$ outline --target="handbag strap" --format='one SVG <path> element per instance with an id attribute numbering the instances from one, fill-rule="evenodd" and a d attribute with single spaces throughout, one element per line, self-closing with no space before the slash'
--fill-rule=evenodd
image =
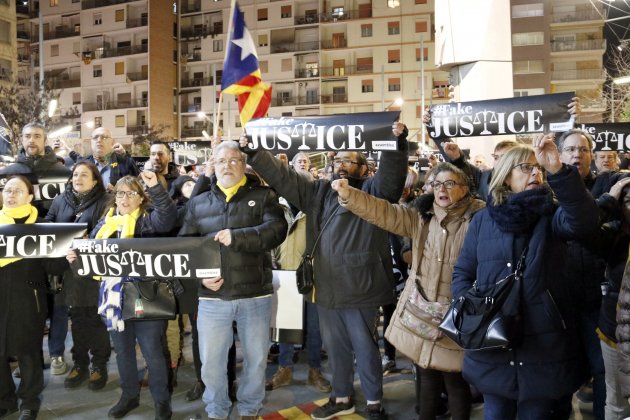
<path id="1" fill-rule="evenodd" d="M 418 273 L 422 262 L 423 254 L 425 246 L 428 236 L 429 227 L 432 217 L 429 213 L 426 218 L 423 216 L 424 223 L 420 235 L 419 242 L 418 246 L 419 254 L 418 262 L 416 268 L 416 274 Z M 426 294 L 422 286 L 418 280 L 417 274 L 415 284 L 418 291 L 425 300 L 431 301 Z"/>
<path id="2" fill-rule="evenodd" d="M 311 250 L 311 252 L 307 254 L 304 255 L 309 258 L 312 257 L 318 244 L 324 230 L 332 218 L 334 216 L 335 216 L 340 207 L 339 205 L 335 210 L 328 218 L 325 222 L 320 231 Z"/>

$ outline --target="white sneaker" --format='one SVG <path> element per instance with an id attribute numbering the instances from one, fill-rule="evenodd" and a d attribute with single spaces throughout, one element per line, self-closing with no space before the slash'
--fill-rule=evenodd
<path id="1" fill-rule="evenodd" d="M 53 356 L 51 359 L 50 370 L 51 368 L 51 374 L 54 375 L 63 375 L 67 372 L 68 368 L 67 364 L 64 360 L 63 356 Z"/>

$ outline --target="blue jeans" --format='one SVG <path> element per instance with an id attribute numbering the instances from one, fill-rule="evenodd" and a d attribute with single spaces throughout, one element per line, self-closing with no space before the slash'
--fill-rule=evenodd
<path id="1" fill-rule="evenodd" d="M 381 358 L 376 336 L 378 308 L 364 309 L 328 309 L 318 305 L 318 311 L 320 319 L 322 338 L 329 357 L 329 365 L 332 371 L 332 392 L 331 397 L 344 397 L 353 396 L 354 390 L 353 384 L 354 378 L 354 357 L 356 357 L 356 363 L 363 393 L 368 401 L 380 401 L 383 395 Z"/>
<path id="2" fill-rule="evenodd" d="M 201 376 L 206 387 L 203 398 L 208 416 L 214 418 L 227 418 L 232 404 L 228 394 L 227 373 L 228 353 L 234 337 L 232 326 L 234 320 L 237 324 L 237 329 L 243 356 L 243 369 L 237 393 L 238 411 L 241 416 L 256 416 L 262 405 L 265 394 L 265 373 L 269 340 L 272 303 L 271 296 L 258 298 L 240 299 L 229 301 L 214 299 L 200 299 L 199 304 L 197 325 L 199 337 L 199 349 L 202 363 Z"/>
<path id="3" fill-rule="evenodd" d="M 513 420 L 517 418 L 518 413 L 518 420 L 557 420 L 568 419 L 571 413 L 571 394 L 559 400 L 540 400 L 518 401 L 490 394 L 483 394 L 484 400 L 484 420 Z"/>
<path id="4" fill-rule="evenodd" d="M 122 392 L 122 398 L 129 399 L 138 397 L 140 392 L 140 385 L 138 379 L 138 369 L 136 357 L 136 339 L 139 344 L 149 372 L 149 388 L 155 403 L 170 403 L 170 397 L 168 389 L 168 381 L 167 366 L 162 344 L 166 327 L 166 321 L 159 320 L 151 321 L 126 321 L 124 331 L 110 331 L 116 354 L 116 360 L 119 373 Z"/>
<path id="5" fill-rule="evenodd" d="M 316 305 L 306 300 L 306 346 L 308 362 L 309 367 L 319 369 L 321 366 L 321 357 L 322 341 L 319 323 L 319 318 Z M 279 343 L 279 365 L 283 367 L 291 367 L 294 365 L 293 360 L 293 355 L 294 349 L 293 344 L 285 343 Z"/>
<path id="6" fill-rule="evenodd" d="M 56 356 L 63 356 L 65 351 L 65 342 L 68 330 L 68 306 L 64 305 L 54 305 L 52 310 L 50 324 L 48 342 L 49 353 L 51 357 Z"/>
<path id="7" fill-rule="evenodd" d="M 579 312 L 578 317 L 578 329 L 584 350 L 588 360 L 591 375 L 593 378 L 593 413 L 596 420 L 603 420 L 605 416 L 606 387 L 605 378 L 605 369 L 600 341 L 596 333 L 596 329 L 598 324 L 600 310 L 583 311 Z"/>

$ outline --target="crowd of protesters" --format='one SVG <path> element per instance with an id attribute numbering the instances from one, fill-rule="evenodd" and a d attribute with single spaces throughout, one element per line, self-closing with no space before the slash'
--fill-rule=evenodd
<path id="1" fill-rule="evenodd" d="M 412 360 L 416 374 L 416 409 L 419 420 L 435 419 L 444 412 L 444 392 L 452 419 L 469 419 L 475 394 L 482 396 L 485 419 L 569 419 L 573 394 L 589 383 L 595 419 L 623 419 L 630 411 L 630 270 L 626 269 L 630 239 L 630 183 L 615 152 L 593 152 L 593 138 L 582 130 L 534 136 L 530 145 L 508 140 L 495 146 L 493 169 L 480 154 L 470 161 L 453 141 L 441 145 L 444 161 L 421 173 L 410 167 L 406 126 L 396 121 L 392 126 L 398 149 L 381 153 L 378 162 L 358 151 L 340 151 L 327 156 L 328 165 L 316 169 L 307 153 L 297 153 L 289 163 L 287 156 L 248 148 L 246 136 L 237 142 L 212 139 L 213 154 L 198 172 L 174 166 L 168 143 L 152 143 L 149 159 L 142 172 L 105 127 L 94 129 L 89 157 L 66 150 L 62 159 L 47 143 L 46 128 L 36 122 L 24 126 L 17 162 L 0 169 L 4 181 L 0 224 L 86 223 L 90 239 L 209 236 L 221 249 L 221 275 L 196 281 L 171 279 L 178 303 L 176 320 L 121 321 L 125 277 L 86 278 L 76 275 L 77 253 L 70 248 L 65 258 L 0 258 L 0 419 L 19 411 L 21 420 L 37 419 L 44 387 L 43 339 L 47 318 L 50 374 L 64 375 L 67 392 L 87 384 L 89 390 L 101 390 L 109 380 L 108 361 L 114 350 L 122 395 L 106 414 L 111 418 L 122 418 L 139 406 L 141 386 L 137 376 L 136 344 L 144 358 L 156 419 L 172 419 L 171 396 L 182 357 L 183 332 L 190 322 L 196 382 L 186 395 L 187 402 L 203 398 L 208 419 L 228 419 L 233 402 L 241 419 L 257 419 L 266 393 L 293 383 L 294 345 L 277 343 L 278 370 L 268 379 L 264 375 L 270 354 L 269 329 L 272 314 L 273 270 L 296 270 L 305 251 L 313 252 L 314 288 L 305 297 L 304 347 L 308 358 L 308 385 L 331 397 L 310 416 L 322 420 L 356 413 L 354 373 L 358 374 L 369 419 L 396 418 L 384 406 L 383 375 L 396 368 L 396 351 Z M 406 327 L 402 308 L 411 295 L 420 291 L 425 299 L 446 305 L 472 287 L 490 290 L 496 281 L 512 273 L 521 256 L 524 262 L 522 291 L 523 339 L 511 348 L 466 352 L 445 336 L 421 337 Z M 53 200 L 36 200 L 33 184 L 46 177 L 66 178 L 65 189 Z M 242 373 L 236 387 L 235 339 L 239 341 L 243 357 Z M 70 319 L 72 365 L 63 357 Z M 385 317 L 383 356 L 377 332 L 381 315 Z M 321 368 L 325 356 L 329 375 Z"/>

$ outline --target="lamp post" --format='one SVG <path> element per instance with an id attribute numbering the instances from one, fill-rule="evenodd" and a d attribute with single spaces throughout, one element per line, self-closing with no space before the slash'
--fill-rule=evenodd
<path id="1" fill-rule="evenodd" d="M 614 86 L 617 85 L 622 85 L 629 84 L 630 82 L 630 75 L 626 76 L 624 76 L 612 79 L 611 90 L 611 122 L 615 123 L 615 103 Z"/>

